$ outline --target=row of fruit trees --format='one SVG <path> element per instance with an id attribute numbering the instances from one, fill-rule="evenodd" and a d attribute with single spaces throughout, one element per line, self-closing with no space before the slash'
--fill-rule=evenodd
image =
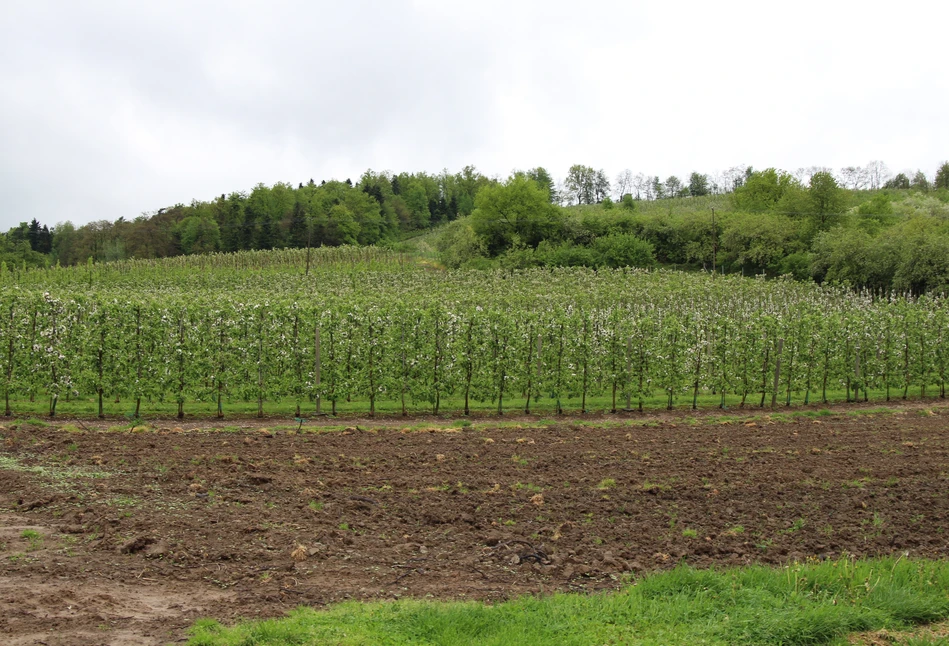
<path id="1" fill-rule="evenodd" d="M 596 397 L 610 409 L 639 408 L 647 401 L 692 405 L 713 394 L 722 405 L 728 397 L 742 405 L 769 405 L 825 401 L 829 392 L 845 392 L 848 399 L 945 395 L 948 305 L 944 299 L 873 295 L 788 282 L 665 272 L 572 269 L 483 272 L 406 271 L 399 257 L 381 269 L 368 262 L 346 271 L 314 264 L 314 270 L 301 276 L 298 251 L 291 262 L 269 264 L 257 270 L 222 262 L 197 271 L 146 263 L 89 279 L 82 268 L 52 274 L 55 280 L 9 281 L 0 288 L 0 377 L 8 415 L 23 401 L 47 398 L 53 415 L 64 400 L 82 397 L 108 401 L 156 402 L 182 415 L 189 402 L 215 402 L 220 415 L 231 402 L 283 403 L 289 410 L 335 412 L 339 401 L 358 402 L 365 413 L 374 413 L 381 401 L 404 411 L 440 412 L 448 401 L 466 412 L 476 403 L 491 402 L 499 410 L 561 409 L 568 400 L 582 410 Z"/>

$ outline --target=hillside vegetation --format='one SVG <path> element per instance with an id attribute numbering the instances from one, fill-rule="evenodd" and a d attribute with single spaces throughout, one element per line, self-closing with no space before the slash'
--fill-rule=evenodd
<path id="1" fill-rule="evenodd" d="M 849 190 L 841 188 L 830 173 L 815 173 L 806 186 L 788 174 L 770 169 L 749 174 L 743 184 L 728 194 L 658 200 L 635 200 L 627 196 L 617 205 L 610 200 L 561 208 L 546 203 L 544 191 L 517 175 L 501 186 L 488 187 L 478 196 L 474 213 L 447 226 L 437 243 L 441 261 L 450 267 L 523 268 L 535 266 L 650 267 L 659 265 L 747 275 L 790 275 L 797 279 L 844 284 L 856 288 L 910 292 L 945 291 L 949 286 L 949 189 L 927 191 L 904 188 Z"/>
<path id="2" fill-rule="evenodd" d="M 33 219 L 0 236 L 0 260 L 10 268 L 44 267 L 225 252 L 349 245 L 381 245 L 396 249 L 417 248 L 451 268 L 525 268 L 535 266 L 641 267 L 660 265 L 729 273 L 783 275 L 876 290 L 920 292 L 945 290 L 949 281 L 949 163 L 944 163 L 931 179 L 921 172 L 890 176 L 882 162 L 872 162 L 866 168 L 800 169 L 793 174 L 775 169 L 734 168 L 713 176 L 693 172 L 686 183 L 673 176 L 663 180 L 622 171 L 611 184 L 604 171 L 574 164 L 559 184 L 544 167 L 514 173 L 506 180 L 485 177 L 471 165 L 454 174 L 366 172 L 357 180 L 256 185 L 250 192 L 224 193 L 212 200 L 179 204 L 131 219 L 101 220 L 77 227 L 68 221 L 51 228 Z"/>

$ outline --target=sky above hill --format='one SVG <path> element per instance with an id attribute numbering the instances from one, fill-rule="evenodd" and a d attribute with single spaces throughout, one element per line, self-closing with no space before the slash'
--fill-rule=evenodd
<path id="1" fill-rule="evenodd" d="M 949 154 L 949 91 L 944 34 L 949 5 L 935 0 L 896 3 L 838 0 L 785 3 L 741 2 L 506 1 L 450 2 L 445 0 L 315 1 L 165 0 L 161 2 L 2 0 L 0 46 L 0 231 L 35 218 L 45 224 L 135 217 L 162 207 L 278 182 L 357 178 L 365 170 L 456 172 L 469 163 L 491 177 L 542 165 L 560 180 L 574 163 L 605 169 L 611 178 L 624 169 L 663 177 L 749 165 L 759 168 L 840 167 L 882 160 L 894 171 L 923 169 L 930 177 Z"/>

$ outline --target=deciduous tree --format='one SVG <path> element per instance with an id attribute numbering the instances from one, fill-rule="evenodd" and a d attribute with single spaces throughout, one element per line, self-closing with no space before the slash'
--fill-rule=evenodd
<path id="1" fill-rule="evenodd" d="M 936 190 L 943 189 L 949 189 L 949 161 L 942 164 L 936 172 L 935 179 L 933 186 Z"/>
<path id="2" fill-rule="evenodd" d="M 814 173 L 810 181 L 809 194 L 813 211 L 811 217 L 817 230 L 824 230 L 836 223 L 842 213 L 844 205 L 844 196 L 835 179 L 831 173 L 824 171 Z"/>
<path id="3" fill-rule="evenodd" d="M 874 190 L 882 188 L 889 178 L 890 173 L 885 163 L 878 160 L 874 160 L 867 163 L 866 170 L 870 189 Z"/>
<path id="4" fill-rule="evenodd" d="M 513 175 L 504 185 L 486 187 L 479 192 L 475 202 L 476 208 L 470 219 L 472 228 L 490 255 L 497 255 L 512 246 L 520 244 L 533 248 L 559 228 L 561 219 L 558 207 L 550 204 L 548 194 L 523 174 Z"/>
<path id="5" fill-rule="evenodd" d="M 615 176 L 614 188 L 617 199 L 622 200 L 623 197 L 628 194 L 632 194 L 635 189 L 635 178 L 631 170 L 625 169 Z"/>
<path id="6" fill-rule="evenodd" d="M 932 187 L 930 181 L 922 170 L 917 170 L 911 183 L 911 188 L 924 192 L 928 192 Z"/>
<path id="7" fill-rule="evenodd" d="M 569 192 L 570 198 L 577 204 L 592 204 L 595 200 L 597 174 L 595 170 L 591 167 L 579 164 L 571 166 L 564 181 L 564 189 Z"/>
<path id="8" fill-rule="evenodd" d="M 704 196 L 709 194 L 709 179 L 707 175 L 696 172 L 692 172 L 690 176 L 688 188 L 690 195 L 698 197 L 699 196 Z"/>

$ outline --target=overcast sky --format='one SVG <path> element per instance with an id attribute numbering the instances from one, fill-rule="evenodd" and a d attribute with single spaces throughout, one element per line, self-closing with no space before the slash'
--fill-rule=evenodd
<path id="1" fill-rule="evenodd" d="M 456 172 L 469 163 L 491 176 L 543 165 L 559 180 L 576 162 L 606 170 L 611 178 L 624 169 L 662 177 L 720 170 L 740 164 L 791 170 L 805 166 L 842 167 L 881 159 L 894 171 L 922 168 L 929 176 L 949 155 L 949 51 L 945 38 L 949 4 L 941 1 L 684 2 L 378 0 L 342 1 L 0 0 L 0 230 L 34 218 L 45 224 L 125 218 L 266 183 L 353 178 L 367 170 Z"/>

